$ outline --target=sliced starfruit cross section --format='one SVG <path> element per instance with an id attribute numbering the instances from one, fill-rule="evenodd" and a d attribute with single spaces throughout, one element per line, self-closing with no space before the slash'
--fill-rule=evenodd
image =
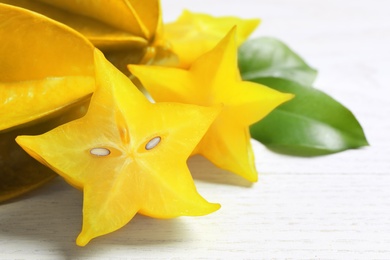
<path id="1" fill-rule="evenodd" d="M 195 150 L 194 154 L 201 154 L 217 166 L 243 177 L 252 182 L 256 182 L 258 178 L 254 155 L 250 140 L 249 126 L 263 118 L 279 105 L 291 99 L 293 95 L 277 91 L 263 85 L 242 80 L 237 67 L 236 27 L 233 27 L 230 31 L 214 48 L 197 59 L 188 70 L 177 68 L 171 68 L 155 66 L 130 65 L 129 69 L 142 83 L 154 100 L 161 102 L 180 102 L 188 104 L 205 105 L 212 105 L 223 104 L 223 109 L 211 126 Z"/>
<path id="2" fill-rule="evenodd" d="M 83 217 L 83 228 L 76 242 L 82 247 L 94 238 L 119 229 L 132 219 L 137 212 L 149 216 L 159 218 L 169 218 L 181 216 L 195 216 L 208 214 L 218 209 L 220 204 L 208 203 L 197 191 L 186 163 L 187 159 L 219 112 L 220 107 L 206 107 L 176 103 L 150 103 L 128 78 L 107 61 L 100 52 L 95 51 L 97 89 L 93 96 L 87 113 L 84 117 L 60 126 L 44 134 L 36 136 L 18 136 L 16 140 L 26 151 L 39 161 L 53 169 L 72 185 L 83 190 L 84 194 Z"/>

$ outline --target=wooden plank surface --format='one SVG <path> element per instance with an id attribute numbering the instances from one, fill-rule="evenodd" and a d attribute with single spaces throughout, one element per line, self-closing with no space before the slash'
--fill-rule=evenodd
<path id="1" fill-rule="evenodd" d="M 185 217 L 169 220 L 158 220 L 137 215 L 127 226 L 116 232 L 94 240 L 85 249 L 75 246 L 75 239 L 81 227 L 82 194 L 58 178 L 49 185 L 22 198 L 0 206 L 0 259 L 215 259 L 390 259 L 390 50 L 390 2 L 386 0 L 333 0 L 321 1 L 299 0 L 242 0 L 206 1 L 162 0 L 165 21 L 174 20 L 183 8 L 218 15 L 231 15 L 262 18 L 263 22 L 254 36 L 272 36 L 280 39 L 304 57 L 307 62 L 320 71 L 315 86 L 333 97 L 351 109 L 365 129 L 371 147 L 315 158 L 300 158 L 275 154 L 257 142 L 253 141 L 260 178 L 258 183 L 251 185 L 232 174 L 217 169 L 200 157 L 192 158 L 189 163 L 200 192 L 208 200 L 221 203 L 222 207 L 219 211 L 208 216 L 195 218 Z"/>

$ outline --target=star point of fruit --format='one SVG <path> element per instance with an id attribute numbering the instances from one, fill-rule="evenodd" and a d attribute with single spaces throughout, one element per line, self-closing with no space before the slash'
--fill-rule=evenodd
<path id="1" fill-rule="evenodd" d="M 254 157 L 250 142 L 249 126 L 264 117 L 279 105 L 291 99 L 293 95 L 279 92 L 260 84 L 242 81 L 237 66 L 237 49 L 235 41 L 235 28 L 233 28 L 221 42 L 211 51 L 203 55 L 187 70 L 175 68 L 168 68 L 153 66 L 129 65 L 130 70 L 142 83 L 156 101 L 179 102 L 208 106 L 223 104 L 223 109 L 211 126 L 199 144 L 194 152 L 202 155 L 219 167 L 239 175 L 253 182 L 257 181 L 257 173 L 254 161 Z"/>
<path id="2" fill-rule="evenodd" d="M 145 215 L 158 218 L 171 218 L 185 215 L 195 216 L 208 214 L 220 208 L 219 204 L 210 203 L 200 196 L 197 191 L 186 163 L 189 156 L 221 109 L 174 103 L 150 103 L 128 78 L 107 61 L 101 53 L 95 50 L 95 58 L 97 90 L 92 97 L 89 109 L 84 117 L 60 126 L 44 134 L 37 136 L 19 136 L 16 140 L 29 154 L 53 169 L 72 185 L 83 190 L 84 194 L 83 215 L 83 228 L 75 243 L 81 246 L 86 245 L 91 239 L 111 232 L 125 225 L 138 212 Z"/>

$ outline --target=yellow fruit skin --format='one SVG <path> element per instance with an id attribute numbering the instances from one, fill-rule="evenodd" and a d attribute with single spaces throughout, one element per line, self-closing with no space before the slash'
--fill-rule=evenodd
<path id="1" fill-rule="evenodd" d="M 175 103 L 150 103 L 125 75 L 121 73 L 105 59 L 101 52 L 95 50 L 95 56 L 97 89 L 93 96 L 87 113 L 84 117 L 60 126 L 46 133 L 36 136 L 18 136 L 16 140 L 23 149 L 42 163 L 49 166 L 74 186 L 83 190 L 84 194 L 83 213 L 83 228 L 75 243 L 83 247 L 93 238 L 115 231 L 130 221 L 137 212 L 149 216 L 159 218 L 169 218 L 181 216 L 196 216 L 208 214 L 218 209 L 221 205 L 207 202 L 197 191 L 186 163 L 189 156 L 220 111 L 220 107 L 205 107 Z"/>
<path id="2" fill-rule="evenodd" d="M 93 92 L 95 83 L 94 77 L 93 52 L 93 46 L 85 37 L 73 30 L 59 23 L 40 15 L 21 8 L 0 4 L 0 37 L 1 41 L 0 50 L 0 131 L 9 130 L 16 127 L 20 128 L 24 124 L 40 119 L 44 117 L 89 96 Z"/>
<path id="3" fill-rule="evenodd" d="M 15 142 L 15 136 L 23 134 L 40 134 L 58 125 L 80 116 L 85 105 L 79 102 L 87 102 L 95 86 L 93 56 L 93 46 L 86 38 L 64 25 L 27 10 L 4 4 L 0 4 L 0 155 L 0 203 L 14 198 L 38 187 L 56 176 L 54 172 L 38 163 L 25 153 Z"/>
<path id="4" fill-rule="evenodd" d="M 97 1 L 91 0 L 0 0 L 0 2 L 24 8 L 42 14 L 68 26 L 74 29 L 86 37 L 96 47 L 100 49 L 113 64 L 125 74 L 130 74 L 126 67 L 129 64 L 155 64 L 174 65 L 178 63 L 177 57 L 171 50 L 170 44 L 166 41 L 163 35 L 161 7 L 159 0 L 149 0 L 145 1 L 133 0 Z"/>
<path id="5" fill-rule="evenodd" d="M 49 168 L 44 166 L 29 155 L 15 142 L 15 138 L 20 135 L 27 134 L 32 135 L 41 134 L 62 124 L 79 118 L 85 114 L 89 103 L 89 98 L 80 102 L 76 103 L 72 106 L 65 109 L 60 114 L 53 117 L 44 121 L 0 134 L 0 203 L 3 203 L 20 196 L 45 184 L 58 175 Z"/>
<path id="6" fill-rule="evenodd" d="M 16 130 L 1 134 L 0 135 L 0 204 L 15 198 L 39 187 L 46 183 L 56 176 L 55 172 L 37 162 L 25 152 L 23 150 L 20 146 L 18 146 L 14 139 L 21 133 L 20 129 Z M 23 129 L 23 134 L 33 134 L 40 133 L 36 127 Z"/>

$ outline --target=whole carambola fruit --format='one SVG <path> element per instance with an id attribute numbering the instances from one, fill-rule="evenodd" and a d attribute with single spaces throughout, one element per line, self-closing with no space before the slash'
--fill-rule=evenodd
<path id="1" fill-rule="evenodd" d="M 54 176 L 52 172 L 42 168 L 39 164 L 29 159 L 26 153 L 16 145 L 14 138 L 21 134 L 43 133 L 52 127 L 82 115 L 86 105 L 95 86 L 93 58 L 93 45 L 83 36 L 69 27 L 36 13 L 9 5 L 0 4 L 0 145 L 0 202 L 24 193 L 45 182 Z"/>

